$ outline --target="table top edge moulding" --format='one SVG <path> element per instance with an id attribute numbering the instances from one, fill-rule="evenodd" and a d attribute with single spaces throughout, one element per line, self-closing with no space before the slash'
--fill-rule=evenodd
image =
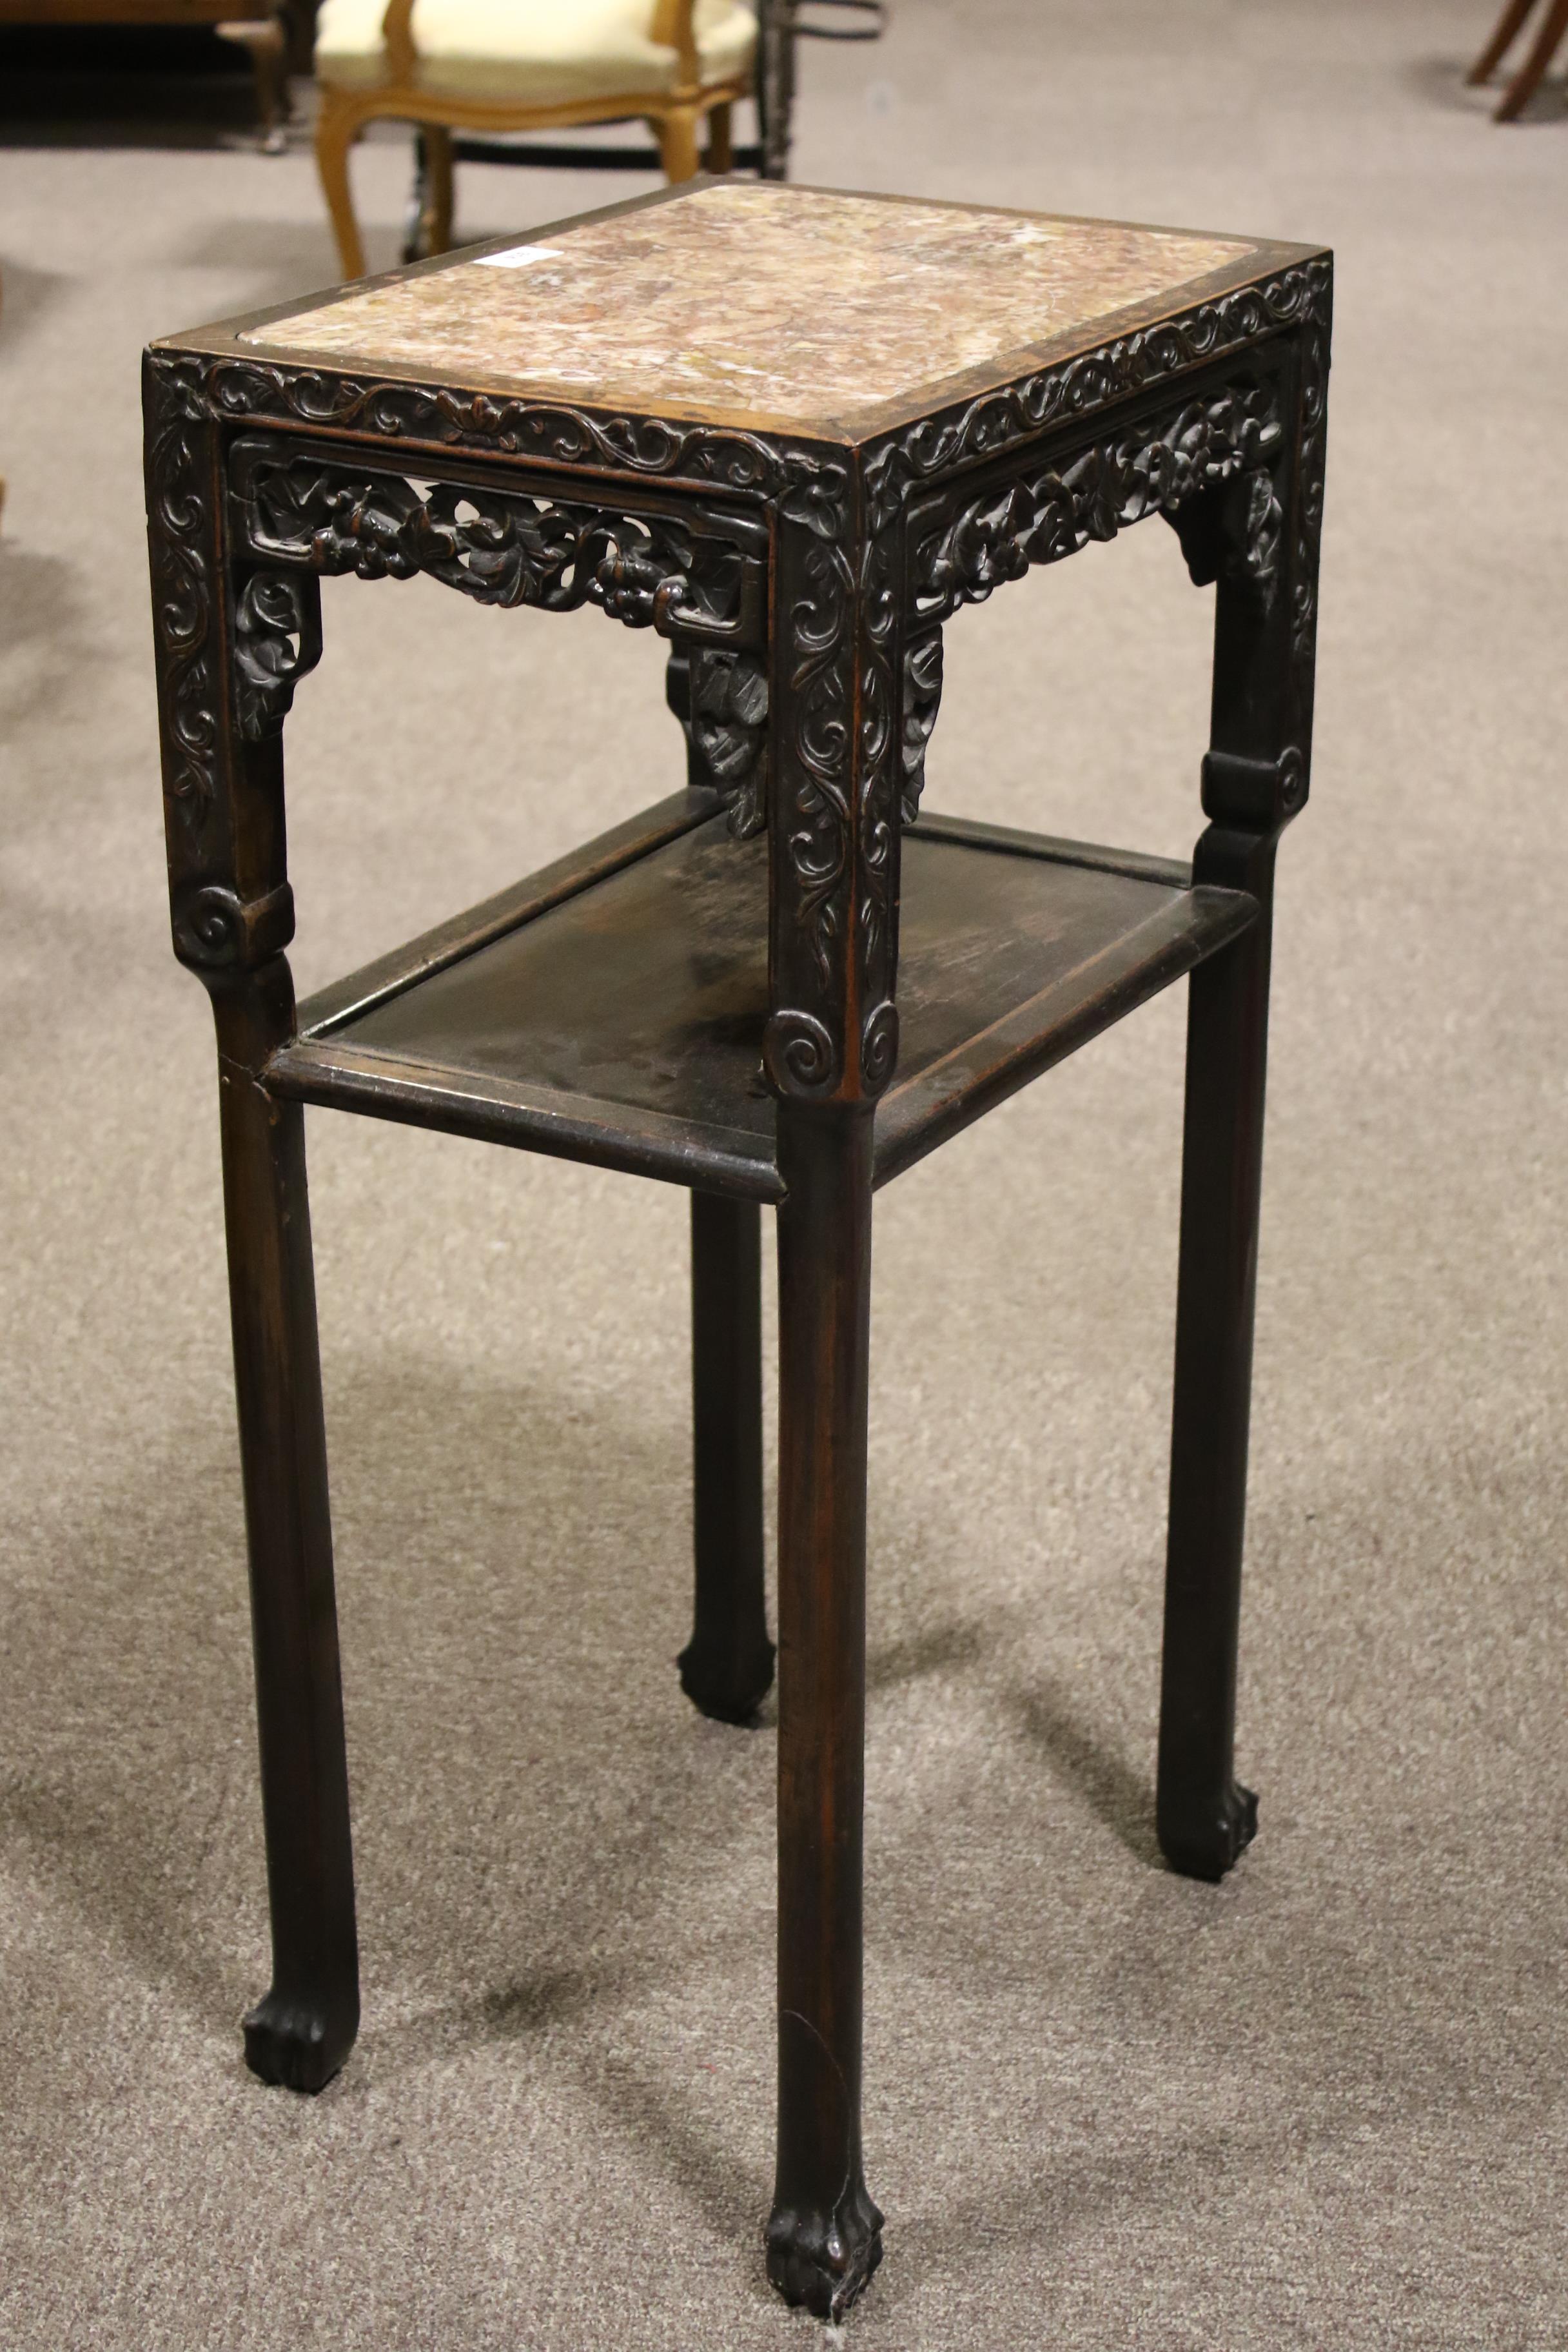
<path id="1" fill-rule="evenodd" d="M 928 428 L 978 401 L 999 400 L 1048 423 L 1042 384 L 1063 369 L 1098 372 L 1110 399 L 1258 340 L 1302 317 L 1331 259 L 1323 247 L 965 205 L 710 181 L 611 206 L 340 289 L 158 340 L 153 350 L 228 362 L 223 404 L 239 419 L 247 382 L 258 415 L 285 407 L 309 427 L 362 432 L 368 408 L 374 437 L 468 444 L 497 456 L 550 456 L 517 412 L 574 413 L 608 425 L 642 425 L 855 449 L 906 426 Z M 756 330 L 764 340 L 782 331 L 767 303 L 784 304 L 783 338 L 820 333 L 799 365 L 810 389 L 765 380 L 742 352 L 682 357 L 658 349 L 631 375 L 598 355 L 605 336 L 621 341 L 627 315 L 643 316 L 671 273 L 661 249 L 679 226 L 673 258 L 689 277 L 718 219 L 726 231 L 711 259 L 721 274 L 759 242 L 771 243 L 778 285 L 801 255 L 827 274 L 824 285 L 759 293 Z M 563 299 L 557 242 L 590 239 L 575 316 L 563 331 L 585 357 L 566 373 L 497 360 L 498 338 L 519 331 L 518 306 Z M 871 310 L 893 309 L 879 236 L 896 238 L 913 221 L 907 271 L 920 354 L 891 341 L 860 394 L 846 380 L 860 363 L 833 348 L 864 341 Z M 994 307 L 967 323 L 931 367 L 931 308 L 951 310 L 959 285 L 985 278 Z M 383 389 L 395 385 L 411 417 L 422 391 L 429 430 L 388 429 Z M 618 242 L 634 236 L 647 301 L 622 278 Z M 700 285 L 669 296 L 675 330 L 697 331 L 679 305 L 702 299 Z M 1110 273 L 1105 291 L 1074 296 L 1070 289 L 1102 264 Z M 833 322 L 857 301 L 868 306 L 845 337 Z M 677 475 L 679 467 L 633 460 L 629 471 Z M 543 257 L 517 268 L 489 266 L 516 252 Z M 374 322 L 390 311 L 395 326 L 378 337 Z M 436 324 L 426 333 L 418 314 L 433 307 Z M 837 390 L 818 390 L 838 364 Z"/>

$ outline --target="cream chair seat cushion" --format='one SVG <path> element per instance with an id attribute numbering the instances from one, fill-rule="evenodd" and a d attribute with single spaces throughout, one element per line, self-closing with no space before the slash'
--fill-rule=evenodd
<path id="1" fill-rule="evenodd" d="M 678 80 L 678 52 L 651 38 L 658 0 L 415 0 L 411 34 L 417 52 L 415 87 L 454 97 L 549 107 L 605 97 L 667 92 Z M 319 79 L 339 87 L 368 89 L 389 79 L 382 30 L 386 0 L 324 0 L 318 19 L 314 60 Z M 695 0 L 694 26 L 704 85 L 746 76 L 756 38 L 755 18 L 739 0 Z"/>

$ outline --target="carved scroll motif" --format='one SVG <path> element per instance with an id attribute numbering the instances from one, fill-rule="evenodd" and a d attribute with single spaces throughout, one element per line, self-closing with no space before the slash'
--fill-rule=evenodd
<path id="1" fill-rule="evenodd" d="M 862 1091 L 874 1096 L 891 1077 L 897 1055 L 898 1014 L 892 997 L 896 965 L 897 886 L 903 704 L 894 533 L 886 530 L 868 539 L 862 550 L 859 601 L 859 736 L 855 787 L 858 864 L 855 952 L 860 1006 L 859 1059 Z"/>
<path id="2" fill-rule="evenodd" d="M 525 458 L 552 466 L 707 485 L 726 493 L 784 501 L 816 499 L 841 511 L 848 489 L 846 468 L 809 449 L 783 446 L 742 430 L 634 416 L 597 415 L 568 405 L 342 375 L 318 368 L 289 367 L 272 362 L 222 359 L 204 362 L 206 407 L 219 420 L 238 424 L 249 419 L 334 427 L 379 439 Z"/>
<path id="3" fill-rule="evenodd" d="M 764 1035 L 764 1066 L 778 1093 L 806 1097 L 833 1094 L 843 1076 L 843 959 L 852 925 L 853 824 L 849 802 L 852 765 L 853 652 L 851 618 L 854 579 L 845 547 L 835 539 L 816 532 L 805 541 L 804 558 L 784 573 L 786 600 L 780 619 L 786 635 L 783 665 L 788 686 L 787 740 L 773 788 L 784 795 L 776 817 L 773 852 L 782 946 L 774 960 L 791 1001 L 775 1008 Z"/>
<path id="4" fill-rule="evenodd" d="M 773 790 L 784 794 L 773 835 L 778 898 L 774 937 L 775 985 L 782 995 L 764 1038 L 764 1065 L 777 1092 L 800 1099 L 876 1095 L 893 1075 L 898 1032 L 892 995 L 897 948 L 898 801 L 901 775 L 902 677 L 895 531 L 884 529 L 856 550 L 847 526 L 839 535 L 819 513 L 809 517 L 781 559 L 785 639 L 781 666 L 789 689 Z"/>
<path id="5" fill-rule="evenodd" d="M 1164 381 L 1311 319 L 1326 317 L 1332 268 L 1322 260 L 1289 269 L 1258 287 L 1249 288 L 976 398 L 891 436 L 870 450 L 866 477 L 874 523 L 878 526 L 944 476 L 1044 432 L 1146 391 Z"/>
<path id="6" fill-rule="evenodd" d="M 218 799 L 218 726 L 216 670 L 210 624 L 216 582 L 215 483 L 205 448 L 205 417 L 199 362 L 154 355 L 147 363 L 148 423 L 147 502 L 156 661 L 164 723 L 164 787 L 180 832 L 194 848 Z"/>
<path id="7" fill-rule="evenodd" d="M 963 604 L 984 601 L 998 584 L 1021 577 L 1031 565 L 1058 562 L 1156 511 L 1175 522 L 1195 579 L 1213 580 L 1221 565 L 1234 562 L 1267 602 L 1277 585 L 1282 517 L 1274 476 L 1286 443 L 1273 391 L 1252 387 L 1187 404 L 1172 416 L 1131 435 L 1110 436 L 1090 446 L 1059 471 L 1047 467 L 988 488 L 922 530 L 917 514 L 911 563 L 914 614 L 922 622 L 942 621 Z"/>
<path id="8" fill-rule="evenodd" d="M 1301 433 L 1297 505 L 1297 546 L 1291 604 L 1292 657 L 1304 692 L 1310 695 L 1315 652 L 1320 542 L 1325 485 L 1330 321 L 1327 289 L 1310 333 L 1303 339 L 1300 389 Z"/>

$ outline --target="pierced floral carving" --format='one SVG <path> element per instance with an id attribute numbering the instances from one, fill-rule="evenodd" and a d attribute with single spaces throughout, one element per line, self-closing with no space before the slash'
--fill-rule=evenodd
<path id="1" fill-rule="evenodd" d="M 1312 319 L 1326 320 L 1332 265 L 1322 260 L 1286 270 L 1275 278 L 982 395 L 876 443 L 868 455 L 866 480 L 874 519 L 879 523 L 941 478 L 1062 424 L 1136 395 L 1164 380 Z"/>
<path id="2" fill-rule="evenodd" d="M 248 577 L 237 600 L 235 622 L 236 717 L 241 736 L 255 742 L 279 730 L 291 705 L 296 680 L 315 667 L 322 651 L 319 590 L 312 577 L 281 572 L 258 572 Z"/>
<path id="3" fill-rule="evenodd" d="M 689 524 L 660 515 L 635 516 L 503 488 L 476 488 L 355 466 L 343 459 L 270 447 L 259 441 L 237 444 L 230 466 L 239 537 L 262 560 L 307 565 L 317 573 L 404 580 L 424 572 L 483 604 L 563 611 L 592 603 L 627 625 L 710 640 L 742 642 L 761 637 L 763 621 L 764 527 L 752 518 L 694 511 Z"/>
<path id="4" fill-rule="evenodd" d="M 1213 579 L 1222 563 L 1233 562 L 1268 601 L 1277 583 L 1282 517 L 1273 477 L 1286 443 L 1273 388 L 1250 387 L 1193 402 L 1154 425 L 1093 443 L 1059 470 L 1049 467 L 996 483 L 924 527 L 916 514 L 911 567 L 914 612 L 921 621 L 942 620 L 962 604 L 984 601 L 999 583 L 1021 577 L 1031 565 L 1062 561 L 1092 541 L 1106 541 L 1150 513 L 1162 512 L 1176 521 L 1195 579 Z"/>
<path id="5" fill-rule="evenodd" d="M 760 833 L 766 820 L 768 683 L 765 667 L 752 656 L 699 647 L 691 654 L 689 703 L 692 737 L 710 780 L 728 807 L 730 831 L 739 839 Z"/>
<path id="6" fill-rule="evenodd" d="M 925 753 L 939 714 L 943 676 L 943 640 L 940 626 L 910 643 L 904 654 L 901 740 L 901 768 L 900 804 L 904 823 L 912 824 L 916 820 L 925 779 Z"/>

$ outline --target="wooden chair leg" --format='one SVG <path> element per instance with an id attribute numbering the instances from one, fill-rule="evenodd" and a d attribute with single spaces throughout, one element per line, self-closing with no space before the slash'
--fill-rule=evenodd
<path id="1" fill-rule="evenodd" d="M 767 2233 L 769 2277 L 789 2301 L 836 2320 L 861 2291 L 880 2257 L 880 2214 L 865 2189 L 861 2159 L 862 1854 L 865 1697 L 865 1565 L 872 1143 L 870 1108 L 815 1108 L 779 1104 L 778 1151 L 788 1194 L 777 1212 L 780 1334 L 779 1864 L 779 2104 L 775 2197 Z"/>
<path id="2" fill-rule="evenodd" d="M 705 168 L 710 173 L 720 175 L 730 173 L 733 168 L 731 105 L 727 102 L 712 107 L 708 116 Z"/>
<path id="3" fill-rule="evenodd" d="M 1536 0 L 1507 0 L 1490 38 L 1466 76 L 1471 86 L 1486 84 L 1511 46 L 1536 4 Z"/>
<path id="4" fill-rule="evenodd" d="M 1536 92 L 1568 30 L 1568 0 L 1552 0 L 1534 43 L 1495 111 L 1494 120 L 1500 122 L 1515 121 Z"/>
<path id="5" fill-rule="evenodd" d="M 279 957 L 234 986 L 214 988 L 221 1072 L 221 1132 L 235 1361 L 247 1537 L 273 1963 L 272 1987 L 245 2020 L 246 2061 L 266 2081 L 317 2092 L 341 2069 L 356 2035 L 359 2006 L 353 1883 L 324 1437 L 301 1108 L 269 1097 L 251 1075 L 292 1027 L 293 1000 L 288 967 Z"/>
<path id="6" fill-rule="evenodd" d="M 428 124 L 423 126 L 426 147 L 428 186 L 428 239 L 425 250 L 432 256 L 450 250 L 453 243 L 455 203 L 453 131 L 446 126 Z"/>
<path id="7" fill-rule="evenodd" d="M 317 167 L 334 234 L 344 278 L 353 279 L 365 275 L 364 251 L 353 205 L 348 157 L 362 127 L 357 110 L 330 89 L 322 91 L 315 137 Z"/>
<path id="8" fill-rule="evenodd" d="M 657 131 L 663 168 L 668 183 L 678 184 L 696 176 L 699 170 L 698 130 L 699 117 L 695 108 L 681 108 L 658 119 Z"/>
<path id="9" fill-rule="evenodd" d="M 216 26 L 218 36 L 247 49 L 256 83 L 263 152 L 279 154 L 287 152 L 286 126 L 289 111 L 286 69 L 288 33 L 280 16 L 260 19 L 226 22 Z"/>
<path id="10" fill-rule="evenodd" d="M 692 1339 L 693 1342 L 695 1599 L 693 1636 L 679 1660 L 682 1687 L 700 1711 L 721 1721 L 749 1723 L 773 1682 L 774 1651 L 766 1626 L 763 1565 L 760 1246 L 761 1213 L 754 1204 L 694 1192 L 691 1200 Z"/>

